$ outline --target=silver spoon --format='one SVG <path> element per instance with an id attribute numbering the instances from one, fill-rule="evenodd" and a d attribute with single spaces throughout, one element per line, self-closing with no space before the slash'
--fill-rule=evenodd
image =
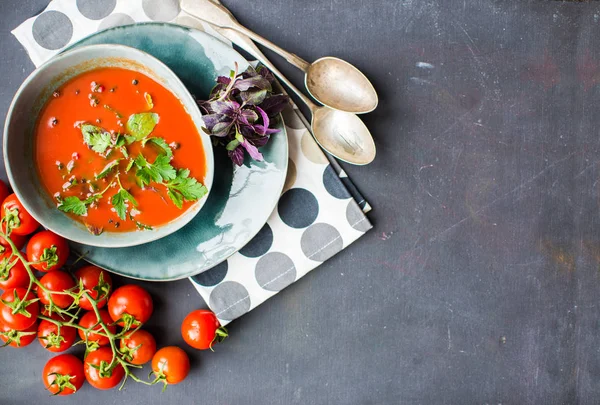
<path id="1" fill-rule="evenodd" d="M 346 61 L 333 57 L 327 57 L 321 58 L 311 64 L 294 54 L 288 52 L 240 24 L 226 7 L 207 0 L 181 0 L 181 8 L 188 13 L 217 27 L 232 29 L 237 31 L 277 53 L 305 73 L 305 85 L 311 95 L 319 102 L 334 109 L 357 114 L 372 112 L 378 106 L 378 96 L 373 86 L 362 72 Z"/>
<path id="2" fill-rule="evenodd" d="M 324 106 L 318 106 L 309 99 L 282 74 L 262 53 L 248 37 L 232 29 L 216 28 L 217 32 L 233 42 L 258 60 L 274 74 L 307 105 L 311 112 L 312 116 L 311 124 L 313 137 L 322 148 L 337 158 L 348 163 L 358 165 L 365 165 L 373 161 L 376 155 L 376 148 L 371 134 L 360 118 L 354 114 L 335 110 Z"/>

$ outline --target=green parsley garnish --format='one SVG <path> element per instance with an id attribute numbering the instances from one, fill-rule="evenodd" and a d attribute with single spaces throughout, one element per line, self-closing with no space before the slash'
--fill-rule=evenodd
<path id="1" fill-rule="evenodd" d="M 114 168 L 118 166 L 119 162 L 123 159 L 115 159 L 106 165 L 99 174 L 96 175 L 96 180 L 101 179 L 107 176 Z"/>
<path id="2" fill-rule="evenodd" d="M 136 158 L 134 162 L 137 168 L 136 175 L 142 185 L 148 185 L 152 182 L 162 183 L 162 182 L 175 179 L 177 174 L 175 169 L 171 166 L 169 157 L 165 155 L 159 155 L 153 163 L 149 163 L 141 153 Z"/>
<path id="3" fill-rule="evenodd" d="M 96 152 L 100 153 L 104 153 L 112 144 L 111 139 L 111 134 L 103 129 L 94 125 L 88 124 L 81 125 L 81 130 L 83 135 L 84 143 L 90 147 Z"/>
<path id="4" fill-rule="evenodd" d="M 172 157 L 173 153 L 171 148 L 163 138 L 149 137 L 151 138 L 146 138 L 142 140 L 142 146 L 145 147 L 148 142 L 152 143 L 158 147 L 163 151 L 165 152 L 167 157 Z"/>
<path id="5" fill-rule="evenodd" d="M 165 184 L 168 190 L 168 195 L 173 202 L 178 208 L 182 209 L 183 200 L 191 201 L 195 201 L 207 194 L 208 190 L 204 185 L 198 182 L 195 178 L 189 177 L 190 173 L 189 169 L 179 169 L 175 178 Z"/>

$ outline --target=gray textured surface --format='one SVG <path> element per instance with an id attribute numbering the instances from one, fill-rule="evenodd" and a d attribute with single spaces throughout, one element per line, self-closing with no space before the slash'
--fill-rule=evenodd
<path id="1" fill-rule="evenodd" d="M 214 353 L 193 353 L 193 371 L 188 381 L 165 392 L 129 384 L 124 392 L 97 392 L 87 386 L 75 396 L 59 402 L 68 404 L 103 401 L 107 404 L 147 403 L 217 404 L 595 404 L 599 402 L 600 376 L 598 304 L 600 249 L 598 137 L 600 84 L 600 5 L 596 3 L 482 0 L 321 0 L 255 1 L 227 0 L 227 4 L 243 23 L 309 60 L 330 53 L 356 63 L 374 82 L 382 99 L 380 109 L 364 118 L 377 139 L 379 158 L 366 168 L 346 168 L 375 208 L 371 216 L 376 228 L 347 250 L 231 326 L 232 337 Z M 44 7 L 45 0 L 2 0 L 0 18 L 0 111 L 4 114 L 18 85 L 33 68 L 25 53 L 8 31 Z M 49 401 L 39 382 L 41 369 L 49 355 L 37 347 L 0 351 L 0 404 L 7 405 Z M 152 325 L 160 344 L 181 344 L 178 328 L 185 313 L 201 304 L 189 283 L 147 284 L 158 304 Z M 274 59 L 293 80 L 301 84 L 301 75 Z"/>

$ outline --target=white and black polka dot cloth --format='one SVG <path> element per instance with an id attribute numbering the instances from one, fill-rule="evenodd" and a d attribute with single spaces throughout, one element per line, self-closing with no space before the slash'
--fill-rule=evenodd
<path id="1" fill-rule="evenodd" d="M 280 201 L 266 224 L 253 240 L 223 263 L 191 279 L 199 293 L 224 324 L 243 315 L 303 276 L 359 238 L 372 227 L 365 214 L 371 207 L 361 198 L 353 198 L 347 187 L 352 188 L 346 175 L 338 167 L 334 168 L 310 135 L 306 122 L 297 109 L 291 107 L 283 113 L 289 140 L 289 162 L 288 175 Z M 166 21 L 194 27 L 218 36 L 211 28 L 181 13 L 178 0 L 53 0 L 41 14 L 26 21 L 12 32 L 26 49 L 35 65 L 39 66 L 67 46 L 86 36 L 110 27 L 148 21 Z"/>

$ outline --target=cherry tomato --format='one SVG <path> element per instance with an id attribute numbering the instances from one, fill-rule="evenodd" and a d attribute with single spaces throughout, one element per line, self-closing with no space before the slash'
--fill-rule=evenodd
<path id="1" fill-rule="evenodd" d="M 27 245 L 26 254 L 27 252 L 27 260 L 32 263 L 31 266 L 40 271 L 47 272 L 59 269 L 65 264 L 70 252 L 69 246 L 66 239 L 47 230 L 36 233 L 31 238 Z"/>
<path id="2" fill-rule="evenodd" d="M 47 290 L 54 292 L 62 292 L 71 289 L 76 286 L 75 282 L 69 273 L 62 271 L 54 271 L 44 275 L 39 281 Z M 41 303 L 45 305 L 49 305 L 51 300 L 58 307 L 64 309 L 69 307 L 74 301 L 73 297 L 65 294 L 49 293 L 43 290 L 38 286 L 36 286 L 36 291 Z"/>
<path id="3" fill-rule="evenodd" d="M 4 181 L 0 180 L 0 203 L 2 202 L 11 194 L 8 186 Z"/>
<path id="4" fill-rule="evenodd" d="M 37 326 L 38 328 L 37 322 L 35 323 L 25 330 L 21 331 L 17 331 L 10 328 L 0 322 L 0 339 L 12 347 L 17 348 L 21 348 L 27 346 L 32 343 L 36 336 Z"/>
<path id="5" fill-rule="evenodd" d="M 141 365 L 150 361 L 156 352 L 156 342 L 153 336 L 148 331 L 142 330 L 138 330 L 138 331 L 131 333 L 124 338 L 120 340 L 120 350 L 125 356 L 126 360 L 135 365 Z"/>
<path id="6" fill-rule="evenodd" d="M 105 390 L 110 389 L 118 385 L 124 376 L 125 372 L 120 363 L 116 363 L 116 366 L 111 370 L 107 370 L 106 367 L 112 362 L 113 354 L 112 349 L 106 347 L 102 347 L 88 354 L 85 359 L 84 370 L 87 381 L 94 387 L 98 389 Z M 100 367 L 100 369 L 93 367 L 92 366 Z"/>
<path id="7" fill-rule="evenodd" d="M 85 313 L 79 322 L 79 326 L 87 329 L 98 323 L 98 320 L 94 311 L 89 312 Z M 99 335 L 93 332 L 88 332 L 88 342 L 96 342 L 100 346 L 105 346 L 110 344 L 110 340 L 106 336 Z M 106 310 L 100 310 L 99 312 L 102 321 L 107 325 L 108 329 L 111 333 L 116 333 L 116 325 L 111 325 L 112 323 L 110 316 Z M 82 329 L 78 329 L 78 332 L 81 339 L 85 341 L 85 333 Z M 105 332 L 101 325 L 96 325 L 98 326 L 91 330 L 96 331 L 100 331 Z"/>
<path id="8" fill-rule="evenodd" d="M 77 332 L 75 328 L 68 326 L 60 326 L 60 328 L 55 324 L 46 320 L 42 320 L 39 325 L 37 331 L 38 340 L 42 346 L 49 351 L 58 353 L 63 352 L 71 347 L 75 342 L 77 336 Z"/>
<path id="9" fill-rule="evenodd" d="M 215 314 L 209 310 L 196 310 L 187 315 L 182 324 L 181 329 L 182 336 L 187 344 L 194 348 L 202 350 L 211 349 L 214 342 L 220 342 L 228 336 L 226 329 L 221 326 Z"/>
<path id="10" fill-rule="evenodd" d="M 163 380 L 168 384 L 178 384 L 186 378 L 189 372 L 190 364 L 188 356 L 181 348 L 174 346 L 168 346 L 157 351 L 152 360 L 152 368 L 155 375 Z"/>
<path id="11" fill-rule="evenodd" d="M 8 252 L 6 252 L 0 255 L 0 289 L 5 290 L 18 287 L 27 288 L 29 285 L 30 279 L 26 269 L 20 259 Z"/>
<path id="12" fill-rule="evenodd" d="M 148 321 L 153 311 L 153 302 L 150 295 L 146 290 L 139 286 L 131 284 L 123 286 L 114 291 L 108 302 L 108 310 L 113 321 L 118 322 L 119 326 L 129 326 L 142 324 Z"/>
<path id="13" fill-rule="evenodd" d="M 27 237 L 22 235 L 18 235 L 11 232 L 10 239 L 15 245 L 18 250 L 21 250 L 25 245 L 27 241 Z M 0 245 L 7 251 L 11 252 L 12 248 L 9 243 L 6 239 L 0 236 Z M 2 230 L 5 234 L 6 228 L 6 224 L 2 222 Z"/>
<path id="14" fill-rule="evenodd" d="M 11 230 L 11 234 L 26 236 L 32 233 L 39 227 L 39 223 L 25 209 L 21 203 L 17 198 L 15 194 L 11 194 L 2 202 L 0 217 L 8 223 Z"/>
<path id="15" fill-rule="evenodd" d="M 93 265 L 89 265 L 81 268 L 75 272 L 75 275 L 78 285 L 80 280 L 83 284 L 84 289 L 88 290 L 91 298 L 95 300 L 99 300 L 97 305 L 99 309 L 105 306 L 112 287 L 112 281 L 109 273 Z M 84 296 L 79 301 L 79 306 L 84 309 L 91 311 L 93 308 L 88 299 Z"/>
<path id="16" fill-rule="evenodd" d="M 0 297 L 3 302 L 0 302 L 0 322 L 2 322 L 9 328 L 22 331 L 27 329 L 36 323 L 39 312 L 39 305 L 38 301 L 31 302 L 15 314 L 12 313 L 14 308 L 18 305 L 17 300 L 18 302 L 35 300 L 36 298 L 31 290 L 27 295 L 27 289 L 19 287 L 7 290 Z"/>
<path id="17" fill-rule="evenodd" d="M 54 395 L 59 395 L 63 396 L 70 395 L 74 393 L 81 388 L 85 380 L 84 366 L 78 358 L 70 354 L 63 354 L 51 358 L 46 364 L 43 370 L 42 376 L 44 384 L 49 392 Z"/>

